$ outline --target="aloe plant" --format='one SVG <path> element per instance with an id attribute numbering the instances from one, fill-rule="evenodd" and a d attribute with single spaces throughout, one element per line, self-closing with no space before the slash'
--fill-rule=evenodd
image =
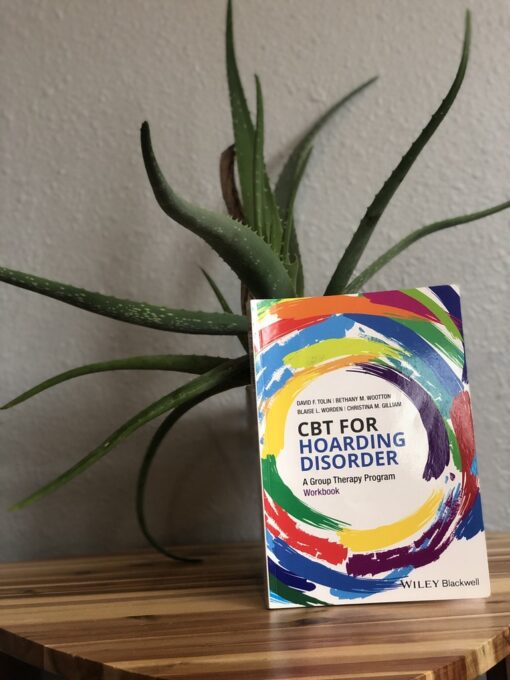
<path id="1" fill-rule="evenodd" d="M 167 414 L 150 442 L 139 472 L 136 501 L 138 522 L 146 538 L 158 551 L 177 559 L 190 559 L 168 552 L 152 535 L 145 518 L 145 487 L 151 464 L 162 442 L 178 420 L 197 404 L 220 392 L 250 383 L 246 306 L 249 297 L 276 298 L 304 295 L 304 278 L 294 214 L 295 199 L 312 151 L 314 138 L 338 111 L 377 79 L 372 77 L 335 103 L 306 131 L 290 155 L 275 185 L 270 182 L 264 162 L 264 106 L 260 81 L 255 77 L 256 105 L 255 119 L 250 112 L 237 66 L 233 32 L 232 9 L 230 0 L 227 7 L 226 36 L 226 64 L 234 143 L 220 157 L 221 188 L 228 214 L 221 214 L 190 203 L 180 196 L 168 182 L 155 157 L 148 122 L 141 126 L 141 148 L 146 171 L 157 202 L 170 218 L 206 241 L 238 276 L 242 287 L 241 314 L 234 313 L 211 276 L 203 272 L 223 311 L 194 311 L 164 307 L 103 295 L 0 266 L 0 280 L 5 282 L 120 321 L 165 331 L 211 335 L 237 335 L 244 353 L 238 357 L 179 355 L 174 354 L 120 358 L 79 367 L 52 377 L 11 400 L 3 408 L 10 408 L 56 385 L 79 376 L 105 371 L 138 369 L 185 372 L 196 375 L 189 382 L 165 395 L 125 422 L 96 448 L 59 476 L 17 503 L 12 509 L 22 508 L 58 489 L 109 453 L 133 432 L 154 419 Z M 469 56 L 471 25 L 469 11 L 466 15 L 464 38 L 460 62 L 451 87 L 433 115 L 373 200 L 343 253 L 326 289 L 326 295 L 356 292 L 383 266 L 419 239 L 433 232 L 474 221 L 510 207 L 510 201 L 469 214 L 445 219 L 422 227 L 410 233 L 355 276 L 354 272 L 387 205 L 454 102 L 464 79 Z M 235 171 L 237 165 L 238 192 Z"/>

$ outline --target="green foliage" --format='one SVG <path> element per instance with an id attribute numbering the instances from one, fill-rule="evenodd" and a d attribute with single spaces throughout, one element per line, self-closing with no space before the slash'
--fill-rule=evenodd
<path id="1" fill-rule="evenodd" d="M 250 227 L 255 229 L 255 203 L 253 193 L 254 144 L 255 132 L 238 70 L 234 44 L 232 8 L 232 1 L 228 0 L 227 9 L 226 36 L 226 58 L 227 76 L 237 165 L 241 190 L 243 210 L 246 222 Z"/>
<path id="2" fill-rule="evenodd" d="M 219 287 L 211 276 L 202 268 L 201 269 L 203 274 L 214 293 L 224 312 L 231 314 L 233 313 L 231 308 Z M 238 338 L 244 350 L 247 352 L 249 351 L 248 343 L 248 339 L 246 334 L 238 334 Z"/>
<path id="3" fill-rule="evenodd" d="M 454 102 L 462 84 L 466 71 L 469 56 L 471 33 L 471 21 L 469 12 L 466 12 L 465 29 L 463 48 L 460 63 L 454 80 L 447 94 L 425 127 L 409 149 L 371 203 L 341 258 L 325 292 L 326 296 L 343 293 L 365 249 L 372 234 L 388 204 L 423 149 L 438 128 Z"/>
<path id="4" fill-rule="evenodd" d="M 373 77 L 353 90 L 336 102 L 316 121 L 310 127 L 299 140 L 286 162 L 275 186 L 275 197 L 282 219 L 286 226 L 284 253 L 288 254 L 290 261 L 297 261 L 299 266 L 298 282 L 297 286 L 301 295 L 303 291 L 302 268 L 297 237 L 294 224 L 294 202 L 311 153 L 314 138 L 332 117 L 345 105 L 358 94 L 377 80 L 377 77 Z"/>
<path id="5" fill-rule="evenodd" d="M 169 432 L 179 419 L 183 417 L 187 412 L 206 399 L 213 394 L 205 392 L 204 393 L 174 409 L 163 421 L 157 429 L 150 442 L 145 454 L 138 474 L 136 494 L 136 511 L 138 523 L 141 530 L 148 543 L 162 554 L 172 559 L 187 562 L 199 562 L 200 560 L 176 554 L 170 551 L 156 539 L 149 528 L 146 516 L 145 507 L 146 500 L 145 496 L 148 477 L 154 459 L 162 443 Z"/>
<path id="6" fill-rule="evenodd" d="M 249 385 L 249 375 L 243 374 L 236 383 L 224 383 L 204 391 L 173 410 L 163 421 L 156 431 L 151 440 L 141 464 L 137 482 L 136 499 L 136 509 L 139 525 L 147 541 L 157 550 L 168 557 L 184 561 L 201 561 L 188 557 L 178 556 L 168 551 L 153 535 L 148 526 L 145 511 L 145 495 L 148 476 L 155 457 L 163 441 L 173 427 L 184 415 L 198 404 L 212 396 L 228 390 L 235 386 Z"/>
<path id="7" fill-rule="evenodd" d="M 359 291 L 362 286 L 376 273 L 395 257 L 417 241 L 432 233 L 452 227 L 472 222 L 487 217 L 504 210 L 510 207 L 510 200 L 484 210 L 439 221 L 424 226 L 410 233 L 381 255 L 346 286 L 345 293 L 353 293 Z"/>
<path id="8" fill-rule="evenodd" d="M 234 144 L 221 154 L 220 165 L 222 193 L 229 214 L 225 215 L 194 205 L 178 195 L 165 178 L 155 157 L 148 124 L 144 122 L 141 129 L 142 154 L 149 180 L 158 204 L 170 218 L 202 239 L 230 266 L 242 283 L 243 304 L 248 297 L 280 298 L 304 294 L 304 275 L 296 228 L 295 206 L 298 190 L 309 163 L 314 139 L 335 114 L 377 80 L 371 78 L 338 100 L 309 127 L 293 148 L 273 189 L 267 172 L 264 155 L 264 104 L 260 80 L 255 78 L 256 117 L 253 123 L 238 68 L 234 43 L 232 1 L 228 0 L 226 23 L 226 66 Z M 197 404 L 214 395 L 250 383 L 248 348 L 248 318 L 244 315 L 234 313 L 223 294 L 211 276 L 202 270 L 223 312 L 190 311 L 119 299 L 6 268 L 0 267 L 1 281 L 116 320 L 166 331 L 213 335 L 237 335 L 246 353 L 240 358 L 170 354 L 117 359 L 81 366 L 48 379 L 8 402 L 3 408 L 9 408 L 67 380 L 94 373 L 119 370 L 160 370 L 193 373 L 196 377 L 154 402 L 128 420 L 98 446 L 66 471 L 15 505 L 14 509 L 21 508 L 55 491 L 101 459 L 140 427 L 165 414 L 148 447 L 138 475 L 136 510 L 140 527 L 148 542 L 165 555 L 176 559 L 193 560 L 170 552 L 151 534 L 145 515 L 145 491 L 151 465 L 165 438 L 180 419 Z M 326 291 L 328 295 L 359 290 L 384 265 L 418 240 L 434 232 L 483 218 L 510 207 L 509 201 L 481 211 L 432 223 L 408 234 L 354 278 L 354 272 L 386 207 L 418 157 L 453 104 L 462 84 L 468 63 L 471 31 L 470 14 L 466 13 L 465 33 L 461 59 L 455 78 L 445 98 L 371 203 L 338 263 Z M 235 165 L 240 188 L 237 192 Z"/>
<path id="9" fill-rule="evenodd" d="M 23 393 L 0 408 L 5 410 L 21 403 L 52 387 L 75 378 L 96 373 L 123 370 L 149 370 L 170 371 L 195 374 L 202 374 L 226 361 L 227 357 L 217 357 L 206 355 L 154 355 L 152 356 L 138 356 L 88 364 L 63 372 L 44 381 Z"/>
<path id="10" fill-rule="evenodd" d="M 108 437 L 97 447 L 59 476 L 32 494 L 15 504 L 11 509 L 15 510 L 25 507 L 56 490 L 77 476 L 96 463 L 130 435 L 144 425 L 167 412 L 184 404 L 205 392 L 221 387 L 233 387 L 237 386 L 247 379 L 249 371 L 248 356 L 237 359 L 228 360 L 173 391 L 148 406 L 127 421 Z"/>
<path id="11" fill-rule="evenodd" d="M 233 335 L 248 331 L 248 323 L 245 317 L 231 314 L 182 310 L 116 298 L 58 282 L 3 267 L 0 267 L 0 281 L 34 292 L 103 316 L 133 324 L 155 329 L 183 333 L 218 335 Z"/>
<path id="12" fill-rule="evenodd" d="M 294 292 L 290 279 L 281 261 L 268 244 L 256 233 L 245 225 L 225 215 L 201 208 L 190 203 L 178 196 L 165 179 L 154 156 L 148 122 L 143 122 L 141 130 L 141 139 L 142 153 L 146 169 L 155 197 L 163 211 L 177 222 L 205 240 L 226 262 L 255 296 L 263 297 L 275 297 L 282 292 L 287 296 L 292 296 Z"/>

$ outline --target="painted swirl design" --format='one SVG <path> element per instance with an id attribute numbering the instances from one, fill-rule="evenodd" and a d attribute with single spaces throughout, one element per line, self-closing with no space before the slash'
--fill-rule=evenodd
<path id="1" fill-rule="evenodd" d="M 255 364 L 270 598 L 281 605 L 316 605 L 363 598 L 398 587 L 398 581 L 416 569 L 436 561 L 453 541 L 468 539 L 483 530 L 469 391 L 466 371 L 459 295 L 454 285 L 333 297 L 254 301 L 252 307 Z M 277 459 L 284 451 L 284 433 L 287 413 L 297 397 L 315 378 L 340 368 L 381 378 L 400 390 L 415 406 L 427 434 L 428 454 L 422 475 L 425 483 L 445 479 L 444 485 L 435 485 L 425 503 L 393 523 L 365 530 L 350 526 L 341 518 L 321 513 L 296 496 L 278 473 Z M 322 600 L 316 592 L 319 586 L 330 595 Z"/>

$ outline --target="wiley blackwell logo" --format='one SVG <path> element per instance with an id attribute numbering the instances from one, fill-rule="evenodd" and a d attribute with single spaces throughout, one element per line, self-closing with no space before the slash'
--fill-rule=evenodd
<path id="1" fill-rule="evenodd" d="M 460 579 L 455 580 L 451 579 L 427 579 L 423 580 L 401 579 L 400 582 L 400 586 L 405 589 L 427 589 L 444 588 L 467 587 L 480 586 L 480 578 L 470 580 Z"/>

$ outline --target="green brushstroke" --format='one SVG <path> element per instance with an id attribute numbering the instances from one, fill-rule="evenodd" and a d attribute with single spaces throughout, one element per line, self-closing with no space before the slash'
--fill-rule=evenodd
<path id="1" fill-rule="evenodd" d="M 339 530 L 350 524 L 333 518 L 316 511 L 295 496 L 289 488 L 283 481 L 280 476 L 277 467 L 276 458 L 273 454 L 262 459 L 261 463 L 263 480 L 263 487 L 271 498 L 290 515 L 294 518 L 312 526 L 317 528 Z"/>
<path id="2" fill-rule="evenodd" d="M 420 290 L 414 289 L 404 289 L 405 294 L 421 303 L 431 311 L 447 329 L 454 338 L 463 341 L 462 336 L 458 328 L 451 318 L 447 311 L 446 311 L 437 303 Z"/>
<path id="3" fill-rule="evenodd" d="M 428 320 L 421 320 L 408 319 L 400 321 L 400 324 L 412 330 L 432 345 L 436 350 L 440 350 L 445 356 L 462 369 L 464 360 L 464 355 L 461 349 L 450 340 L 438 327 Z"/>
<path id="4" fill-rule="evenodd" d="M 457 439 L 453 428 L 449 422 L 445 419 L 444 421 L 449 441 L 452 458 L 454 464 L 457 470 L 462 471 L 462 462 L 458 445 Z"/>
<path id="5" fill-rule="evenodd" d="M 270 590 L 276 595 L 285 599 L 290 602 L 305 606 L 325 605 L 328 604 L 303 592 L 290 587 L 283 583 L 273 575 L 269 573 L 269 578 Z"/>
<path id="6" fill-rule="evenodd" d="M 257 320 L 261 320 L 272 306 L 281 301 L 278 299 L 265 299 L 263 300 L 256 300 Z"/>

